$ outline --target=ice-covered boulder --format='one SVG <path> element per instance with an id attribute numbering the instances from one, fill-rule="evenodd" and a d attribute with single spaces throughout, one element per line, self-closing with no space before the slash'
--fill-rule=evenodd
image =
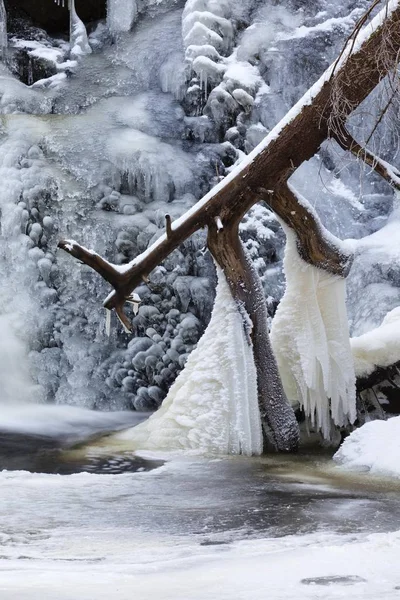
<path id="1" fill-rule="evenodd" d="M 374 475 L 380 475 L 400 478 L 400 417 L 394 417 L 386 421 L 378 420 L 367 423 L 360 428 L 354 431 L 350 436 L 346 438 L 342 445 L 334 456 L 334 460 L 340 465 L 347 469 L 352 470 L 368 472 Z"/>

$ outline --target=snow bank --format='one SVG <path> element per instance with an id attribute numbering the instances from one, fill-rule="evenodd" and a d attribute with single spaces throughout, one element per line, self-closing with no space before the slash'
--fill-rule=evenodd
<path id="1" fill-rule="evenodd" d="M 372 474 L 376 474 L 395 477 L 400 477 L 400 417 L 395 417 L 385 421 L 377 420 L 367 423 L 360 428 L 354 431 L 343 443 L 339 450 L 334 456 L 335 461 L 346 468 L 352 470 L 368 471 Z"/>
<path id="2" fill-rule="evenodd" d="M 252 349 L 246 337 L 241 316 L 223 275 L 220 271 L 215 305 L 209 326 L 188 360 L 186 366 L 172 387 L 161 408 L 144 423 L 128 431 L 118 435 L 117 439 L 127 441 L 137 449 L 156 450 L 191 450 L 223 454 L 260 455 L 263 447 L 257 392 L 257 378 Z"/>
<path id="3" fill-rule="evenodd" d="M 335 425 L 342 426 L 354 422 L 356 415 L 355 390 L 355 377 L 350 345 L 345 299 L 346 291 L 344 279 L 330 274 L 306 263 L 298 254 L 295 234 L 284 226 L 287 239 L 284 266 L 286 277 L 286 290 L 272 323 L 271 340 L 287 397 L 292 401 L 298 401 L 311 421 L 322 433 L 325 439 L 330 439 L 332 420 Z"/>
<path id="4" fill-rule="evenodd" d="M 399 361 L 400 361 L 400 306 L 387 313 L 380 326 L 358 337 L 355 337 L 350 340 L 353 355 L 355 370 L 357 377 L 365 377 L 371 374 L 378 367 L 387 367 Z"/>

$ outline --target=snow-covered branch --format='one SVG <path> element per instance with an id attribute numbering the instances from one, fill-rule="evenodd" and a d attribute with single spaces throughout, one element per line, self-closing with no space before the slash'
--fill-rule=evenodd
<path id="1" fill-rule="evenodd" d="M 168 236 L 164 234 L 145 252 L 123 267 L 112 266 L 76 243 L 72 246 L 61 242 L 60 247 L 92 267 L 114 286 L 115 291 L 106 302 L 107 308 L 114 308 L 130 295 L 140 282 L 146 276 L 186 239 L 199 229 L 212 225 L 218 217 L 224 222 L 236 226 L 243 216 L 260 197 L 267 200 L 262 190 L 266 190 L 271 201 L 270 205 L 288 225 L 298 233 L 302 257 L 311 264 L 330 270 L 337 274 L 343 267 L 343 255 L 335 253 L 316 227 L 313 237 L 313 250 L 317 247 L 317 256 L 309 252 L 309 231 L 304 226 L 304 216 L 308 209 L 299 203 L 293 208 L 294 200 L 282 185 L 301 164 L 313 156 L 330 133 L 330 117 L 337 103 L 338 94 L 342 99 L 342 111 L 340 116 L 343 121 L 367 96 L 397 62 L 400 48 L 400 0 L 391 0 L 384 9 L 358 35 L 356 40 L 349 41 L 339 60 L 334 63 L 283 119 L 243 162 L 182 217 L 173 223 Z M 307 217 L 307 225 L 315 221 L 315 215 Z M 304 230 L 306 234 L 303 242 L 301 237 Z"/>

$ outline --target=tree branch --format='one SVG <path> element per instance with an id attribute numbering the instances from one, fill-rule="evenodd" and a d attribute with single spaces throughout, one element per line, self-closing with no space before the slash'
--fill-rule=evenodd
<path id="1" fill-rule="evenodd" d="M 346 277 L 352 264 L 352 257 L 343 252 L 333 236 L 324 228 L 317 214 L 307 200 L 298 195 L 290 184 L 282 184 L 273 195 L 265 190 L 264 199 L 273 211 L 292 229 L 296 232 L 298 240 L 297 244 L 300 255 L 308 263 L 323 269 L 335 275 Z"/>
<path id="2" fill-rule="evenodd" d="M 394 188 L 400 191 L 400 172 L 394 167 L 371 152 L 366 148 L 360 145 L 352 136 L 346 128 L 342 126 L 338 131 L 332 133 L 332 136 L 341 148 L 353 154 L 356 158 L 360 159 L 368 165 L 383 178 Z"/>
<path id="3" fill-rule="evenodd" d="M 171 224 L 168 233 L 160 237 L 148 250 L 124 267 L 113 266 L 102 258 L 74 242 L 60 242 L 60 247 L 93 268 L 112 284 L 115 290 L 104 303 L 110 309 L 120 305 L 150 272 L 186 239 L 199 229 L 215 224 L 216 217 L 224 224 L 230 223 L 233 228 L 260 197 L 260 189 L 276 191 L 276 201 L 271 208 L 291 227 L 301 236 L 300 245 L 305 259 L 337 274 L 345 274 L 347 268 L 343 263 L 343 256 L 333 250 L 317 227 L 313 227 L 313 240 L 307 241 L 307 225 L 313 221 L 304 209 L 282 185 L 301 164 L 312 157 L 329 134 L 333 114 L 342 122 L 369 94 L 396 63 L 400 46 L 400 0 L 390 0 L 387 6 L 356 38 L 349 41 L 339 60 L 335 62 L 250 155 L 233 171 L 181 218 Z M 339 97 L 340 115 L 337 115 Z"/>

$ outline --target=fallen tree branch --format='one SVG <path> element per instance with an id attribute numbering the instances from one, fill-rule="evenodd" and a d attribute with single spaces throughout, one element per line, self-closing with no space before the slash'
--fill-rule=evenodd
<path id="1" fill-rule="evenodd" d="M 335 112 L 338 95 L 342 98 L 340 119 L 343 123 L 346 118 L 369 94 L 396 63 L 400 46 L 400 0 L 391 0 L 389 4 L 357 38 L 349 41 L 339 60 L 335 62 L 250 155 L 240 165 L 182 217 L 173 223 L 167 232 L 145 252 L 123 268 L 113 267 L 97 255 L 87 253 L 86 249 L 75 242 L 60 242 L 60 247 L 93 268 L 114 286 L 115 292 L 107 299 L 105 306 L 110 309 L 120 305 L 146 276 L 186 239 L 199 229 L 206 227 L 219 218 L 221 223 L 239 222 L 247 211 L 260 199 L 260 190 L 277 192 L 280 187 L 301 164 L 312 157 L 329 134 L 329 126 L 333 112 Z M 299 232 L 299 240 L 304 260 L 332 271 L 336 274 L 345 268 L 342 255 L 338 254 L 336 264 L 334 256 L 330 251 L 325 257 L 326 245 L 322 244 L 315 256 L 315 244 L 301 243 L 303 209 L 296 209 L 293 216 L 275 203 L 273 208 L 288 225 Z M 287 191 L 279 196 L 284 201 L 287 197 Z M 385 49 L 384 57 L 380 50 L 384 45 Z M 314 240 L 320 241 L 317 235 Z"/>

